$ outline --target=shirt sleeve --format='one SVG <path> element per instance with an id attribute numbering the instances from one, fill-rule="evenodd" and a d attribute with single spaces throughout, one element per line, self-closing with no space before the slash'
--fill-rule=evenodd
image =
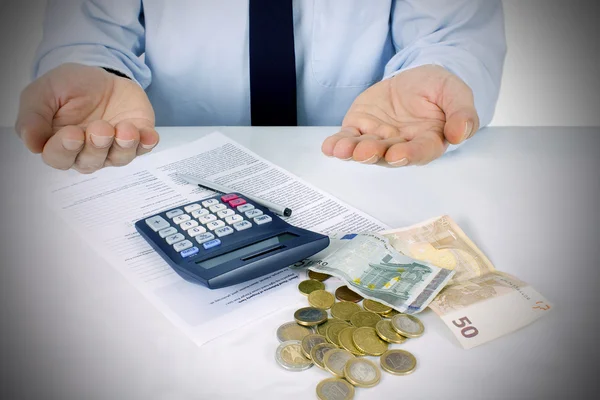
<path id="1" fill-rule="evenodd" d="M 386 65 L 385 78 L 389 78 L 405 70 L 427 64 L 440 65 L 461 78 L 473 91 L 475 103 L 482 127 L 491 122 L 499 93 L 506 48 L 503 11 L 501 0 L 396 0 L 393 6 L 391 17 L 391 32 L 396 54 Z"/>
<path id="2" fill-rule="evenodd" d="M 72 62 L 115 70 L 131 78 L 145 88 L 151 83 L 151 71 L 140 58 L 144 51 L 144 20 L 141 0 L 48 0 L 44 24 L 44 37 L 36 53 L 33 74 L 36 78 L 64 63 Z"/>

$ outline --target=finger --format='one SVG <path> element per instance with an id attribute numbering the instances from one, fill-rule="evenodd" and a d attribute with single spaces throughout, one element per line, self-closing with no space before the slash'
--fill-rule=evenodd
<path id="1" fill-rule="evenodd" d="M 160 137 L 156 130 L 152 127 L 141 127 L 139 129 L 140 137 L 140 141 L 137 150 L 137 155 L 139 156 L 150 152 L 158 144 Z"/>
<path id="2" fill-rule="evenodd" d="M 83 148 L 76 159 L 74 168 L 80 172 L 85 173 L 91 173 L 103 167 L 110 148 L 114 140 L 115 131 L 112 125 L 105 121 L 101 120 L 97 120 L 89 124 L 86 129 L 86 137 L 85 144 Z"/>
<path id="3" fill-rule="evenodd" d="M 453 76 L 447 80 L 443 90 L 442 99 L 442 108 L 446 116 L 446 122 L 444 132 L 446 140 L 453 144 L 458 144 L 471 137 L 479 128 L 479 118 L 474 105 L 474 99 L 472 91 L 460 78 Z"/>
<path id="4" fill-rule="evenodd" d="M 404 142 L 399 141 L 389 147 L 385 154 L 385 160 L 392 166 L 399 167 L 409 165 L 421 165 L 426 164 L 441 156 L 445 152 L 447 145 L 441 133 L 431 131 L 427 131 L 416 137 L 412 140 Z"/>
<path id="5" fill-rule="evenodd" d="M 333 135 L 326 138 L 322 145 L 322 152 L 326 155 L 330 157 L 334 157 L 334 150 L 339 140 L 343 138 L 349 138 L 356 137 L 360 136 L 360 132 L 355 128 L 349 127 L 345 127 L 339 132 Z"/>
<path id="6" fill-rule="evenodd" d="M 48 165 L 54 168 L 62 170 L 69 170 L 73 165 L 77 156 L 84 145 L 85 137 L 85 133 L 82 128 L 72 125 L 61 128 L 56 134 L 49 138 L 44 147 L 42 153 L 42 160 Z"/>
<path id="7" fill-rule="evenodd" d="M 29 150 L 35 153 L 41 153 L 47 141 L 53 134 L 52 123 L 55 113 L 58 108 L 51 90 L 48 86 L 45 80 L 39 80 L 30 84 L 21 94 L 20 101 L 19 111 L 15 127 L 16 131 L 19 135 Z"/>
<path id="8" fill-rule="evenodd" d="M 356 144 L 353 153 L 352 158 L 356 161 L 366 164 L 374 164 L 384 157 L 386 152 L 390 145 L 390 141 L 381 139 L 377 136 L 368 136 Z M 393 140 L 403 141 L 403 139 L 398 138 Z"/>
<path id="9" fill-rule="evenodd" d="M 132 123 L 128 121 L 119 122 L 115 127 L 115 139 L 109 151 L 105 162 L 105 166 L 123 166 L 128 164 L 136 157 L 137 149 L 140 139 L 140 134 L 137 127 Z"/>

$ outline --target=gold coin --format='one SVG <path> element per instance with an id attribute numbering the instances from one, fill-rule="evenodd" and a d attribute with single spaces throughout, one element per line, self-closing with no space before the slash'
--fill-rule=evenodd
<path id="1" fill-rule="evenodd" d="M 325 286 L 322 282 L 316 280 L 310 279 L 309 280 L 305 280 L 299 283 L 298 288 L 301 293 L 307 296 L 312 292 L 316 290 L 322 290 L 326 287 Z"/>
<path id="2" fill-rule="evenodd" d="M 336 318 L 347 321 L 350 321 L 351 317 L 356 313 L 361 311 L 360 306 L 354 303 L 350 302 L 342 301 L 343 302 L 338 302 L 334 304 L 331 308 L 331 315 Z"/>
<path id="3" fill-rule="evenodd" d="M 329 342 L 334 344 L 338 347 L 340 345 L 339 340 L 339 333 L 345 328 L 350 326 L 351 325 L 345 322 L 341 322 L 339 323 L 333 323 L 327 328 L 326 333 L 326 337 Z"/>
<path id="4" fill-rule="evenodd" d="M 355 356 L 346 350 L 342 349 L 334 349 L 327 352 L 326 353 L 323 359 L 323 363 L 327 371 L 331 372 L 334 376 L 342 378 L 344 377 L 344 368 L 347 361 L 351 359 L 355 358 Z"/>
<path id="5" fill-rule="evenodd" d="M 343 379 L 339 378 L 330 378 L 322 381 L 318 384 L 316 390 L 318 400 L 352 400 L 354 397 L 355 390 L 353 386 L 349 383 Z"/>
<path id="6" fill-rule="evenodd" d="M 394 317 L 394 316 L 399 314 L 399 312 L 394 309 L 390 309 L 392 310 L 382 315 L 385 319 L 386 318 L 390 319 Z"/>
<path id="7" fill-rule="evenodd" d="M 322 282 L 326 280 L 332 276 L 324 273 L 317 272 L 310 270 L 308 270 L 308 277 L 311 279 L 316 280 Z"/>
<path id="8" fill-rule="evenodd" d="M 321 309 L 313 307 L 305 307 L 297 310 L 294 314 L 295 321 L 299 324 L 305 326 L 315 326 L 324 322 L 327 321 L 328 317 L 327 312 Z"/>
<path id="9" fill-rule="evenodd" d="M 352 327 L 347 327 L 339 333 L 338 339 L 339 337 L 339 343 L 342 348 L 348 351 L 357 356 L 364 356 L 365 353 L 358 349 L 355 345 L 352 338 L 353 332 L 358 328 Z"/>
<path id="10" fill-rule="evenodd" d="M 343 322 L 345 321 L 335 318 L 331 318 L 329 319 L 323 323 L 317 326 L 317 332 L 322 335 L 325 336 L 326 336 L 326 330 L 330 324 L 337 322 Z"/>
<path id="11" fill-rule="evenodd" d="M 389 350 L 380 356 L 380 364 L 382 369 L 394 375 L 406 375 L 411 373 L 415 370 L 417 362 L 415 356 L 404 350 L 395 349 L 393 350 Z"/>
<path id="12" fill-rule="evenodd" d="M 363 308 L 367 311 L 373 312 L 382 315 L 392 310 L 392 308 L 388 306 L 378 302 L 369 299 L 365 299 L 363 302 Z"/>
<path id="13" fill-rule="evenodd" d="M 362 351 L 368 355 L 372 355 L 377 356 L 383 354 L 388 348 L 388 343 L 382 340 L 377 334 L 375 328 L 369 327 L 362 327 L 356 329 L 353 333 L 352 338 L 357 348 Z"/>
<path id="14" fill-rule="evenodd" d="M 281 325 L 277 330 L 277 336 L 279 341 L 283 342 L 291 340 L 296 340 L 300 341 L 306 336 L 314 333 L 313 329 L 299 325 L 295 322 L 289 322 Z"/>
<path id="15" fill-rule="evenodd" d="M 424 332 L 424 327 L 422 323 L 418 318 L 411 315 L 405 314 L 398 314 L 391 319 L 392 328 L 398 333 L 403 336 L 410 338 L 416 338 L 422 336 Z"/>
<path id="16" fill-rule="evenodd" d="M 363 297 L 351 290 L 346 286 L 341 286 L 337 288 L 335 292 L 335 296 L 338 300 L 343 301 L 347 301 L 357 303 L 364 299 L 363 298 Z"/>
<path id="17" fill-rule="evenodd" d="M 355 386 L 367 388 L 373 387 L 379 383 L 381 378 L 381 373 L 376 364 L 369 360 L 364 358 L 356 358 L 346 362 L 344 369 L 344 375 L 346 380 Z"/>
<path id="18" fill-rule="evenodd" d="M 331 350 L 339 348 L 333 344 L 329 343 L 322 343 L 316 345 L 311 349 L 310 358 L 314 363 L 316 365 L 322 369 L 326 369 L 323 363 L 323 359 L 326 353 Z"/>
<path id="19" fill-rule="evenodd" d="M 407 339 L 407 338 L 399 334 L 392 328 L 391 321 L 387 320 L 380 320 L 376 325 L 375 329 L 380 338 L 390 343 L 394 343 L 399 344 L 404 343 Z"/>
<path id="20" fill-rule="evenodd" d="M 351 317 L 350 322 L 356 327 L 370 327 L 374 328 L 378 322 L 383 318 L 377 314 L 372 312 L 366 311 L 361 311 L 356 313 Z"/>
<path id="21" fill-rule="evenodd" d="M 333 295 L 325 290 L 315 290 L 308 295 L 308 301 L 311 306 L 321 309 L 325 310 L 330 308 L 335 304 L 335 299 Z"/>
<path id="22" fill-rule="evenodd" d="M 301 342 L 301 346 L 303 354 L 308 358 L 311 359 L 311 352 L 312 348 L 319 344 L 328 343 L 326 338 L 324 336 L 316 334 L 312 334 L 304 337 Z"/>

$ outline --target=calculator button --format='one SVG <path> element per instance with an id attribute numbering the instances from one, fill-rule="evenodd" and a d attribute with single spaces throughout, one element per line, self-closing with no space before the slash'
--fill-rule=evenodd
<path id="1" fill-rule="evenodd" d="M 237 199 L 232 200 L 228 202 L 231 207 L 236 207 L 241 205 L 246 204 L 246 202 L 245 200 L 241 198 L 237 198 Z"/>
<path id="2" fill-rule="evenodd" d="M 183 211 L 180 209 L 176 209 L 174 210 L 168 211 L 166 214 L 167 218 L 171 219 L 175 217 L 183 214 Z"/>
<path id="3" fill-rule="evenodd" d="M 231 209 L 224 209 L 226 210 L 219 211 L 217 212 L 217 216 L 220 218 L 224 218 L 235 214 L 235 212 Z"/>
<path id="4" fill-rule="evenodd" d="M 172 235 L 165 238 L 167 244 L 171 245 L 181 241 L 185 239 L 185 238 L 182 233 L 178 233 L 173 235 Z"/>
<path id="5" fill-rule="evenodd" d="M 225 223 L 221 220 L 215 220 L 217 221 L 213 221 L 206 224 L 206 226 L 209 230 L 213 231 L 218 228 L 225 226 Z"/>
<path id="6" fill-rule="evenodd" d="M 165 237 L 173 235 L 177 233 L 178 232 L 176 228 L 174 227 L 171 227 L 161 230 L 158 232 L 161 238 L 165 238 Z"/>
<path id="7" fill-rule="evenodd" d="M 153 230 L 156 232 L 169 227 L 170 225 L 163 217 L 159 216 L 155 216 L 145 220 L 146 224 Z"/>
<path id="8" fill-rule="evenodd" d="M 198 244 L 202 244 L 211 240 L 215 238 L 215 237 L 212 233 L 208 232 L 209 233 L 204 233 L 197 236 L 195 238 Z"/>
<path id="9" fill-rule="evenodd" d="M 202 216 L 209 214 L 209 211 L 206 209 L 198 209 L 200 210 L 193 211 L 191 215 L 192 215 L 193 218 L 199 218 Z"/>
<path id="10" fill-rule="evenodd" d="M 184 207 L 184 209 L 186 213 L 190 213 L 194 211 L 198 210 L 202 208 L 200 205 L 200 204 L 195 203 Z"/>
<path id="11" fill-rule="evenodd" d="M 214 213 L 220 211 L 227 209 L 227 206 L 223 204 L 216 204 L 218 205 L 211 206 L 209 207 L 210 211 Z"/>
<path id="12" fill-rule="evenodd" d="M 192 247 L 193 246 L 192 242 L 188 240 L 184 240 L 173 245 L 174 250 L 178 252 L 180 252 L 187 249 Z"/>
<path id="13" fill-rule="evenodd" d="M 199 251 L 198 247 L 192 247 L 190 248 L 189 248 L 180 252 L 180 255 L 184 258 L 189 257 L 198 253 Z"/>
<path id="14" fill-rule="evenodd" d="M 234 231 L 231 227 L 227 226 L 223 226 L 223 227 L 217 229 L 213 232 L 219 237 L 221 237 L 234 233 Z"/>
<path id="15" fill-rule="evenodd" d="M 248 221 L 246 220 L 244 220 L 233 224 L 233 226 L 237 231 L 241 231 L 246 229 L 251 228 L 252 224 Z"/>
<path id="16" fill-rule="evenodd" d="M 199 227 L 195 227 L 191 229 L 187 230 L 187 232 L 190 237 L 194 237 L 198 235 L 206 232 L 206 230 L 204 227 L 200 226 Z"/>
<path id="17" fill-rule="evenodd" d="M 251 210 L 255 208 L 254 205 L 247 203 L 242 205 L 241 205 L 237 207 L 238 212 L 245 212 Z"/>
<path id="18" fill-rule="evenodd" d="M 243 220 L 243 217 L 240 215 L 236 214 L 225 218 L 225 222 L 230 225 L 241 221 Z"/>
<path id="19" fill-rule="evenodd" d="M 218 218 L 213 214 L 210 214 L 203 216 L 198 219 L 201 224 L 206 224 L 214 221 Z"/>
<path id="20" fill-rule="evenodd" d="M 219 204 L 219 201 L 216 199 L 208 199 L 210 200 L 203 201 L 202 204 L 204 207 L 208 207 Z"/>
<path id="21" fill-rule="evenodd" d="M 254 218 L 264 214 L 263 213 L 261 210 L 255 209 L 251 209 L 253 210 L 246 211 L 245 214 L 247 218 Z"/>
<path id="22" fill-rule="evenodd" d="M 184 215 L 180 215 L 173 218 L 173 222 L 176 224 L 180 224 L 184 222 L 188 221 L 191 219 L 190 215 L 186 214 L 182 214 Z"/>
<path id="23" fill-rule="evenodd" d="M 260 225 L 268 223 L 272 221 L 272 218 L 268 215 L 262 215 L 255 218 L 254 217 L 254 222 L 258 225 Z"/>
<path id="24" fill-rule="evenodd" d="M 203 247 L 206 249 L 209 249 L 220 245 L 221 243 L 222 242 L 218 239 L 216 239 L 203 243 Z"/>
<path id="25" fill-rule="evenodd" d="M 234 194 L 226 194 L 221 197 L 221 201 L 226 202 L 233 200 L 238 198 L 238 196 Z"/>
<path id="26" fill-rule="evenodd" d="M 191 221 L 187 221 L 181 224 L 180 223 L 180 228 L 184 230 L 187 230 L 198 226 L 199 225 L 197 221 L 193 220 L 189 220 Z"/>

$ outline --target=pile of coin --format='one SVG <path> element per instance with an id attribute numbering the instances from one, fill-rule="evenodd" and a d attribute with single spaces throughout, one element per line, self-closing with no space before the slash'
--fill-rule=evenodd
<path id="1" fill-rule="evenodd" d="M 409 338 L 416 338 L 424 334 L 424 327 L 420 320 L 414 316 L 400 313 L 388 306 L 369 299 L 364 299 L 346 286 L 339 286 L 334 294 L 326 291 L 324 282 L 330 275 L 308 271 L 309 279 L 301 282 L 298 287 L 300 292 L 308 298 L 309 307 L 300 308 L 294 314 L 294 321 L 285 323 L 278 328 L 277 335 L 280 344 L 276 351 L 276 360 L 283 368 L 294 371 L 306 370 L 314 365 L 331 373 L 334 377 L 321 381 L 317 386 L 317 397 L 322 400 L 353 399 L 355 391 L 354 387 L 368 388 L 377 385 L 381 378 L 380 368 L 373 362 L 362 356 L 378 356 L 381 369 L 393 375 L 408 375 L 416 369 L 416 359 L 411 353 L 398 349 L 389 349 L 390 345 L 403 343 Z M 358 304 L 362 301 L 362 307 Z"/>

